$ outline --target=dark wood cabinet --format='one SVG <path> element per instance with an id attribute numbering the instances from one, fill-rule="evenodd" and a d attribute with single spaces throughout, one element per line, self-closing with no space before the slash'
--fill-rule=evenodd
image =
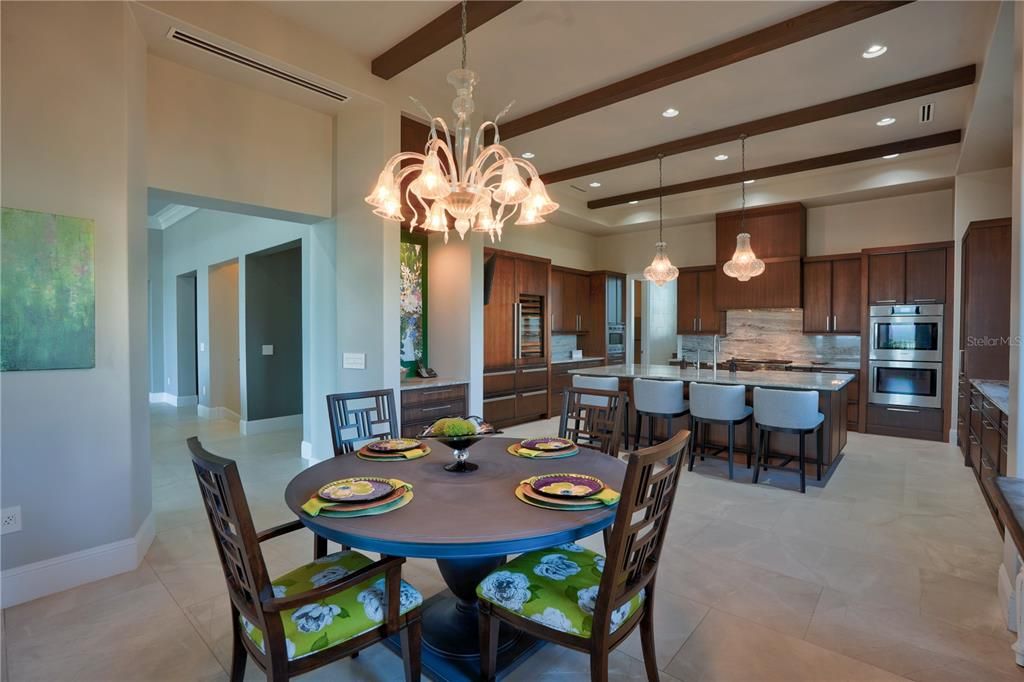
<path id="1" fill-rule="evenodd" d="M 677 333 L 692 335 L 721 333 L 724 327 L 723 319 L 724 315 L 715 307 L 716 267 L 682 269 L 676 281 L 677 291 Z"/>
<path id="2" fill-rule="evenodd" d="M 551 307 L 552 330 L 557 333 L 586 333 L 591 331 L 591 291 L 588 273 L 560 268 L 552 268 Z"/>
<path id="3" fill-rule="evenodd" d="M 905 249 L 887 253 L 873 253 L 868 256 L 868 285 L 869 305 L 904 304 L 932 304 L 946 302 L 946 247 L 925 249 Z"/>
<path id="4" fill-rule="evenodd" d="M 716 334 L 723 331 L 724 325 L 722 321 L 723 315 L 719 313 L 714 304 L 715 288 L 715 269 L 698 271 L 698 290 L 699 308 L 697 320 L 697 333 Z"/>
<path id="5" fill-rule="evenodd" d="M 404 388 L 401 392 L 401 411 L 402 419 L 401 432 L 403 437 L 416 437 L 439 418 L 450 416 L 465 416 L 467 412 L 467 384 L 456 384 L 451 386 L 415 388 Z"/>
<path id="6" fill-rule="evenodd" d="M 905 252 L 873 254 L 868 256 L 868 287 L 869 305 L 902 304 L 905 300 L 905 286 L 906 256 Z"/>
<path id="7" fill-rule="evenodd" d="M 515 366 L 516 305 L 518 301 L 518 293 L 516 287 L 516 258 L 497 253 L 492 256 L 495 260 L 494 271 L 488 303 L 484 307 L 484 365 L 485 371 L 506 369 Z"/>
<path id="8" fill-rule="evenodd" d="M 608 327 L 625 324 L 625 274 L 608 271 L 597 271 L 585 274 L 579 290 L 581 295 L 579 303 L 584 333 L 580 338 L 580 347 L 585 356 L 605 358 L 614 364 L 623 362 L 623 354 L 610 354 L 608 348 Z"/>
<path id="9" fill-rule="evenodd" d="M 906 279 L 905 304 L 911 304 L 918 303 L 922 304 L 941 303 L 945 302 L 946 266 L 946 248 L 918 251 L 909 251 L 906 255 Z"/>
<path id="10" fill-rule="evenodd" d="M 984 379 L 1007 380 L 1009 373 L 1009 343 L 969 343 L 970 338 L 1008 339 L 1010 332 L 1010 276 L 1011 246 L 1010 219 L 972 222 L 963 237 L 962 255 L 960 353 L 960 372 L 967 379 Z"/>
<path id="11" fill-rule="evenodd" d="M 828 333 L 860 334 L 860 292 L 860 254 L 850 254 L 841 256 L 827 256 L 805 259 L 803 266 L 803 314 L 804 332 L 817 334 Z"/>
<path id="12" fill-rule="evenodd" d="M 548 289 L 550 265 L 550 261 L 519 257 L 515 259 L 516 265 L 516 281 L 519 294 L 527 294 L 548 297 Z"/>

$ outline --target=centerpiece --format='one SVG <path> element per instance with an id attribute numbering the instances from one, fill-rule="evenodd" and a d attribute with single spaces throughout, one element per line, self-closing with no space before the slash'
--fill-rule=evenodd
<path id="1" fill-rule="evenodd" d="M 455 461 L 444 466 L 444 470 L 458 473 L 474 471 L 478 469 L 478 465 L 468 461 L 468 449 L 488 435 L 493 435 L 497 433 L 493 427 L 475 415 L 464 418 L 446 417 L 438 420 L 424 430 L 420 437 L 433 439 L 451 448 Z"/>

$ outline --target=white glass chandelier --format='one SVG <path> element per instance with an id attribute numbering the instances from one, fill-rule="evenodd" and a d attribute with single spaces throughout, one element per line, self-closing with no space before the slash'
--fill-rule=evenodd
<path id="1" fill-rule="evenodd" d="M 726 262 L 722 268 L 725 274 L 742 282 L 748 281 L 752 278 L 762 274 L 765 270 L 765 263 L 757 258 L 750 244 L 750 234 L 743 231 L 745 223 L 745 209 L 746 203 L 745 190 L 746 184 L 743 177 L 745 173 L 745 144 L 746 134 L 740 136 L 741 144 L 741 202 L 740 227 L 741 231 L 737 236 L 737 247 L 730 261 Z"/>
<path id="2" fill-rule="evenodd" d="M 466 0 L 462 1 L 462 67 L 450 72 L 446 80 L 457 90 L 452 108 L 457 117 L 454 127 L 454 146 L 451 132 L 443 118 L 432 116 L 424 109 L 430 121 L 430 131 L 424 153 L 404 152 L 395 155 L 387 163 L 366 202 L 375 207 L 374 214 L 391 221 L 402 222 L 406 217 L 402 211 L 402 182 L 409 181 L 404 193 L 405 203 L 411 210 L 410 231 L 417 227 L 434 232 L 442 232 L 447 244 L 450 215 L 454 220 L 454 227 L 462 239 L 469 230 L 490 234 L 491 241 L 500 240 L 504 223 L 516 216 L 515 225 L 533 225 L 545 222 L 542 217 L 554 211 L 560 206 L 551 200 L 534 166 L 524 159 L 516 158 L 501 144 L 497 121 L 511 106 L 507 107 L 491 121 L 484 121 L 471 138 L 470 115 L 474 112 L 473 89 L 478 81 L 476 73 L 466 68 L 467 39 Z M 494 142 L 485 146 L 485 133 L 488 126 L 494 129 Z"/>
<path id="3" fill-rule="evenodd" d="M 659 239 L 655 246 L 656 254 L 651 264 L 644 271 L 644 278 L 652 282 L 659 287 L 663 286 L 666 282 L 674 280 L 678 277 L 679 271 L 677 267 L 673 266 L 665 252 L 666 244 L 663 240 L 663 207 L 662 184 L 663 177 L 662 170 L 663 154 L 658 154 L 659 164 Z"/>

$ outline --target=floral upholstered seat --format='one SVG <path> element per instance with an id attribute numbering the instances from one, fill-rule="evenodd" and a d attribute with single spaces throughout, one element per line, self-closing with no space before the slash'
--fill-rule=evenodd
<path id="1" fill-rule="evenodd" d="M 605 560 L 602 556 L 573 542 L 548 549 L 523 554 L 490 574 L 478 585 L 476 592 L 478 597 L 518 615 L 559 631 L 589 638 L 592 632 L 593 616 Z M 610 631 L 614 632 L 637 610 L 645 599 L 642 591 L 612 613 Z"/>
<path id="2" fill-rule="evenodd" d="M 280 612 L 290 661 L 343 642 L 380 626 L 384 620 L 384 579 L 372 579 L 323 600 Z M 338 580 L 372 563 L 371 559 L 355 551 L 342 551 L 327 556 L 289 572 L 272 582 L 274 594 L 278 598 L 306 591 Z M 403 580 L 400 589 L 400 613 L 404 614 L 423 603 L 422 596 L 416 589 Z M 248 637 L 263 651 L 263 632 L 242 616 L 240 620 Z"/>

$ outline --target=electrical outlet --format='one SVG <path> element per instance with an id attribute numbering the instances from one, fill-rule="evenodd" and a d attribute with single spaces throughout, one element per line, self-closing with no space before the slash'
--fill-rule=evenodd
<path id="1" fill-rule="evenodd" d="M 19 531 L 22 529 L 21 518 L 21 510 L 20 505 L 3 509 L 0 513 L 0 534 L 5 534 Z"/>

